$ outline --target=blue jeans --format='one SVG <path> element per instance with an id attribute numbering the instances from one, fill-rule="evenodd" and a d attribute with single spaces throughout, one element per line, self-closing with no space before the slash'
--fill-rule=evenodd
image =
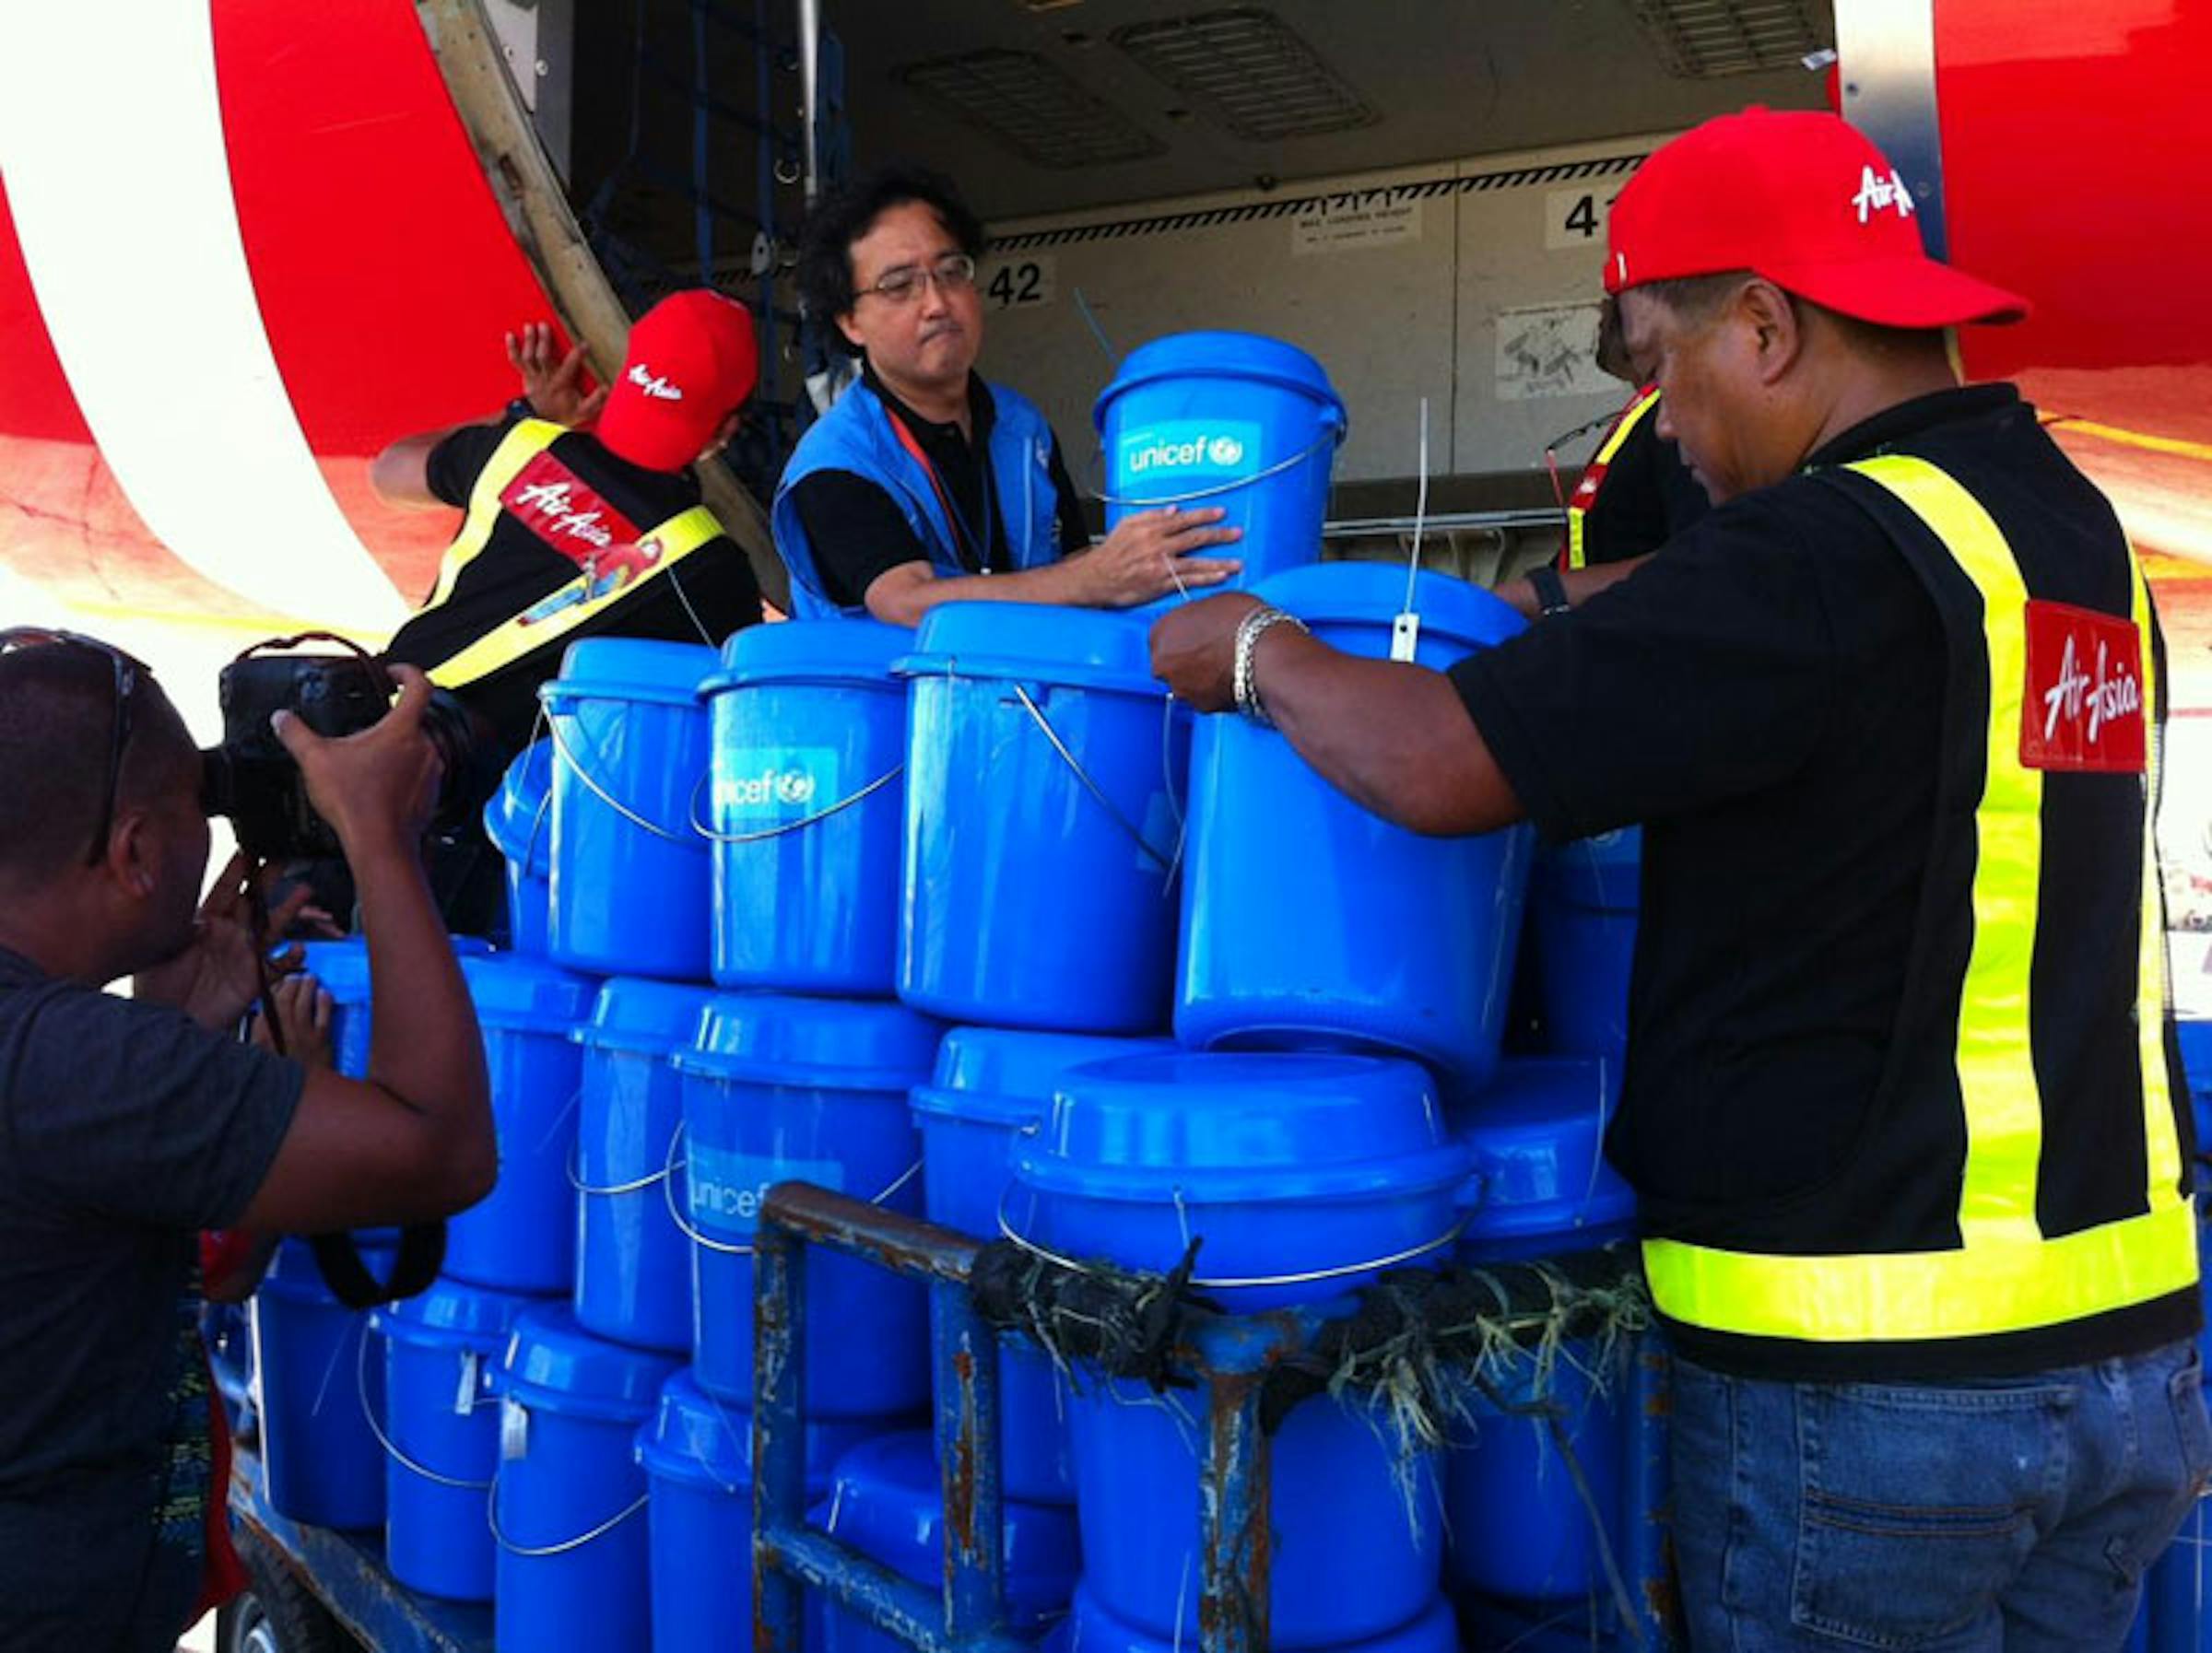
<path id="1" fill-rule="evenodd" d="M 1936 1653 L 2081 1653 L 2123 1647 L 2143 1578 L 2212 1476 L 2212 1441 L 2195 1344 L 2183 1342 L 2147 1354 L 2007 1379 L 1943 1384 L 1799 1383 L 1732 1378 L 1676 1359 L 1672 1424 L 1673 1523 L 1683 1604 L 1694 1653 L 1864 1647 Z"/>

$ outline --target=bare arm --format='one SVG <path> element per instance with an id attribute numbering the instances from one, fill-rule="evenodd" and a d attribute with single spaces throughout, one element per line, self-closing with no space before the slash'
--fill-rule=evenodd
<path id="1" fill-rule="evenodd" d="M 433 904 L 419 857 L 420 826 L 435 792 L 439 762 L 419 728 L 429 685 L 413 668 L 394 667 L 404 687 L 399 704 L 376 728 L 342 741 L 323 741 L 290 719 L 278 731 L 306 774 L 312 801 L 337 831 L 356 880 L 369 942 L 375 1022 L 367 1079 L 354 1082 L 325 1070 L 310 1071 L 297 1112 L 241 1226 L 311 1232 L 365 1224 L 428 1220 L 462 1210 L 488 1193 L 498 1168 L 479 1028 L 449 941 Z"/>
<path id="2" fill-rule="evenodd" d="M 1239 540 L 1241 530 L 1214 526 L 1227 513 L 1218 507 L 1182 512 L 1171 508 L 1131 514 L 1098 545 L 1038 569 L 984 576 L 939 576 L 928 561 L 903 562 L 875 578 L 863 597 L 871 615 L 890 624 L 912 627 L 933 607 L 949 602 L 991 601 L 1116 608 L 1136 606 L 1180 588 L 1208 589 L 1234 577 L 1242 565 L 1231 558 L 1192 558 L 1193 552 Z"/>
<path id="3" fill-rule="evenodd" d="M 388 445 L 371 462 L 370 475 L 371 487 L 384 503 L 403 509 L 451 509 L 429 489 L 427 465 L 435 448 L 454 431 L 468 424 L 489 421 L 469 421 L 400 439 Z"/>
<path id="4" fill-rule="evenodd" d="M 1369 810 L 1410 830 L 1436 837 L 1488 832 L 1522 819 L 1524 810 L 1447 677 L 1426 668 L 1346 655 L 1288 626 L 1276 625 L 1260 637 L 1253 656 L 1253 676 L 1261 699 L 1286 738 L 1316 772 Z M 1153 667 L 1177 695 L 1203 712 L 1233 708 L 1233 653 L 1236 627 L 1257 602 L 1234 593 L 1175 610 L 1154 626 Z"/>

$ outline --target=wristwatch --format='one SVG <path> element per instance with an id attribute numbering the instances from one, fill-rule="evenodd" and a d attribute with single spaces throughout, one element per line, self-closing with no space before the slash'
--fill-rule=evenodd
<path id="1" fill-rule="evenodd" d="M 1535 594 L 1542 617 L 1569 612 L 1571 605 L 1560 574 L 1557 569 L 1545 563 L 1530 570 L 1525 577 Z"/>
<path id="2" fill-rule="evenodd" d="M 533 419 L 540 417 L 527 395 L 518 395 L 510 401 L 505 409 L 508 419 Z"/>

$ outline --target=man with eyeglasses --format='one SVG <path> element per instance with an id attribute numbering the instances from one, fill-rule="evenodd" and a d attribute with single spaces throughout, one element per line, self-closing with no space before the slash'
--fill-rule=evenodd
<path id="1" fill-rule="evenodd" d="M 379 1008 L 367 1078 L 352 1081 L 238 1041 L 233 1030 L 258 987 L 257 944 L 237 919 L 233 874 L 196 910 L 209 848 L 200 756 L 181 719 L 144 666 L 106 644 L 64 633 L 20 628 L 0 633 L 0 1647 L 169 1653 L 200 1604 L 211 1526 L 218 1532 L 210 1389 L 197 1331 L 200 1230 L 304 1233 L 443 1218 L 481 1199 L 497 1173 L 480 1033 L 421 867 L 419 838 L 439 785 L 439 757 L 420 728 L 429 687 L 418 671 L 397 668 L 401 695 L 390 715 L 359 736 L 325 742 L 283 713 L 277 733 L 302 769 L 313 804 L 337 831 L 357 881 Z M 131 999 L 100 991 L 124 976 L 135 977 Z"/>
<path id="2" fill-rule="evenodd" d="M 790 570 L 795 616 L 864 615 L 911 627 L 937 603 L 983 600 L 1118 608 L 1140 605 L 1178 589 L 1213 587 L 1234 576 L 1238 562 L 1189 554 L 1238 539 L 1218 508 L 1135 512 L 1093 547 L 1057 440 L 1041 412 L 1018 393 L 974 373 L 982 340 L 982 309 L 974 276 L 985 241 L 981 225 L 946 179 L 918 169 L 888 168 L 863 175 L 825 195 L 803 231 L 798 280 L 808 314 L 834 322 L 832 340 L 863 358 L 861 379 L 803 437 L 781 478 L 772 511 L 776 545 Z"/>

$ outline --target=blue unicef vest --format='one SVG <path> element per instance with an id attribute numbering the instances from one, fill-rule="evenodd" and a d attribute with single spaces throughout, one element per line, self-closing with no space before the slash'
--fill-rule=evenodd
<path id="1" fill-rule="evenodd" d="M 970 573 L 959 557 L 956 538 L 928 473 L 900 441 L 885 402 L 865 381 L 856 383 L 805 433 L 780 478 L 772 508 L 773 540 L 791 575 L 793 617 L 803 619 L 864 615 L 863 604 L 835 604 L 826 595 L 812 546 L 791 496 L 797 483 L 818 471 L 843 471 L 877 483 L 895 501 L 940 576 L 958 577 Z M 1035 568 L 1057 560 L 1057 494 L 1051 475 L 1052 431 L 1033 404 L 1005 386 L 991 383 L 994 416 L 988 445 L 991 471 L 1014 570 Z"/>

